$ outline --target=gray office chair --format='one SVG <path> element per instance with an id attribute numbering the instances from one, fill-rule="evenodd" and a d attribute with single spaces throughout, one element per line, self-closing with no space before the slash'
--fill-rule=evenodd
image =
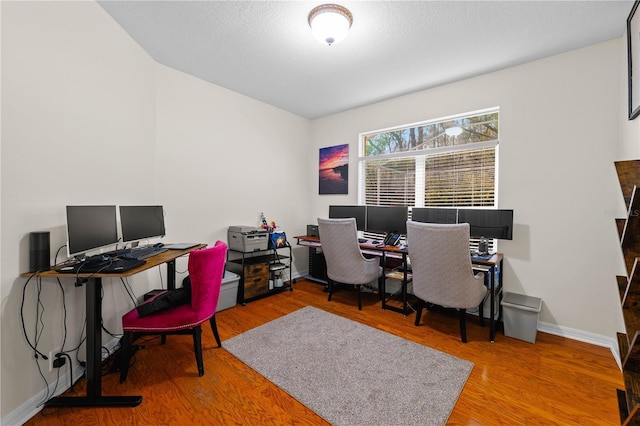
<path id="1" fill-rule="evenodd" d="M 357 290 L 358 309 L 362 310 L 361 295 L 361 287 L 376 280 L 380 280 L 383 275 L 383 270 L 378 259 L 368 259 L 363 256 L 359 248 L 355 218 L 335 219 L 324 219 L 318 218 L 318 230 L 323 253 L 326 261 L 329 294 L 327 301 L 331 301 L 333 290 L 335 283 L 354 285 Z"/>
<path id="2" fill-rule="evenodd" d="M 474 275 L 472 268 L 469 250 L 469 243 L 470 229 L 468 224 L 432 224 L 407 221 L 407 241 L 413 276 L 413 288 L 415 296 L 419 298 L 416 313 L 415 326 L 419 325 L 423 308 L 428 304 L 457 309 L 459 313 L 460 329 L 462 342 L 467 343 L 466 328 L 466 309 L 479 306 L 480 321 L 482 322 L 483 308 L 483 302 L 489 290 L 484 286 L 484 277 L 482 273 Z"/>

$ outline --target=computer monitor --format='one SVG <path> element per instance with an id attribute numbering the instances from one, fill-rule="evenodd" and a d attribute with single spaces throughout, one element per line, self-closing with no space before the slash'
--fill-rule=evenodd
<path id="1" fill-rule="evenodd" d="M 483 237 L 510 240 L 512 239 L 513 218 L 513 210 L 466 209 L 458 209 L 458 223 L 468 223 L 470 226 L 470 236 L 476 238 Z"/>
<path id="2" fill-rule="evenodd" d="M 118 242 L 116 206 L 115 205 L 84 205 L 80 206 L 66 206 L 67 249 L 69 257 L 83 255 L 87 252 L 99 249 Z"/>
<path id="3" fill-rule="evenodd" d="M 457 224 L 457 209 L 453 208 L 420 207 L 413 207 L 410 220 L 418 222 L 442 224 Z"/>
<path id="4" fill-rule="evenodd" d="M 357 230 L 364 231 L 366 226 L 366 206 L 360 205 L 330 205 L 329 208 L 329 218 L 355 218 L 356 222 Z"/>
<path id="5" fill-rule="evenodd" d="M 123 242 L 135 242 L 152 238 L 165 236 L 164 214 L 162 205 L 145 205 L 143 206 L 120 206 L 120 218 Z"/>
<path id="6" fill-rule="evenodd" d="M 384 233 L 395 232 L 406 235 L 406 222 L 408 218 L 408 207 L 404 206 L 367 206 L 367 222 L 366 231 Z"/>

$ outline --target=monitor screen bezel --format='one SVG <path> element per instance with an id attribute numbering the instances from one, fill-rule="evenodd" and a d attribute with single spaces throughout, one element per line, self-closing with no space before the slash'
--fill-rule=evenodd
<path id="1" fill-rule="evenodd" d="M 121 205 L 119 208 L 122 237 L 123 243 L 133 243 L 147 240 L 155 238 L 161 238 L 165 236 L 166 230 L 164 220 L 164 210 L 162 205 Z M 150 226 L 150 220 L 157 217 L 161 220 L 155 221 L 155 226 Z M 148 220 L 141 225 L 139 219 L 144 218 Z"/>
<path id="2" fill-rule="evenodd" d="M 356 218 L 357 231 L 364 231 L 366 228 L 366 212 L 367 206 L 363 205 L 329 205 L 329 218 Z"/>
<path id="3" fill-rule="evenodd" d="M 464 209 L 460 208 L 458 211 L 458 223 L 469 223 L 470 227 L 470 238 L 479 238 L 483 237 L 491 239 L 513 240 L 513 209 Z"/>
<path id="4" fill-rule="evenodd" d="M 411 210 L 411 220 L 413 221 L 425 223 L 448 224 L 457 224 L 458 209 L 454 208 L 426 207 L 413 207 Z"/>
<path id="5" fill-rule="evenodd" d="M 117 244 L 119 240 L 118 233 L 116 205 L 71 205 L 66 207 L 66 225 L 67 251 L 68 257 L 79 257 L 91 252 L 96 251 Z"/>
<path id="6" fill-rule="evenodd" d="M 367 222 L 366 231 L 376 233 L 388 233 L 393 232 L 406 235 L 406 222 L 408 219 L 408 206 L 367 206 Z M 392 215 L 395 210 L 396 215 Z M 393 220 L 388 220 L 391 216 Z M 372 224 L 372 218 L 375 222 Z"/>

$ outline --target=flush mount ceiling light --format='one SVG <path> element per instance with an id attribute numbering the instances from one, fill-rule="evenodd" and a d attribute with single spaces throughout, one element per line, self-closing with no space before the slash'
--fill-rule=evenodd
<path id="1" fill-rule="evenodd" d="M 320 41 L 329 45 L 335 44 L 343 40 L 346 36 L 353 21 L 352 13 L 344 7 L 336 4 L 325 4 L 316 7 L 308 14 L 308 22 L 314 36 Z"/>
<path id="2" fill-rule="evenodd" d="M 446 129 L 445 132 L 448 136 L 457 136 L 461 134 L 463 130 L 461 127 L 457 126 L 453 126 Z"/>

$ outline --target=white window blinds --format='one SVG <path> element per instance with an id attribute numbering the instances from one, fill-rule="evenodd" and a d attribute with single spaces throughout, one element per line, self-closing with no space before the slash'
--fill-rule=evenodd
<path id="1" fill-rule="evenodd" d="M 497 108 L 469 114 L 361 135 L 359 166 L 359 204 L 374 205 L 437 206 L 448 207 L 497 206 L 496 180 L 498 139 L 498 113 Z"/>

